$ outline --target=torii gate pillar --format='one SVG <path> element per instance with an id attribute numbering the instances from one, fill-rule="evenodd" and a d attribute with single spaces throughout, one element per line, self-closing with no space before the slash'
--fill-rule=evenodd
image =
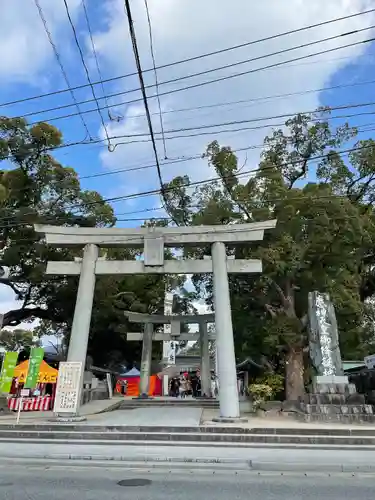
<path id="1" fill-rule="evenodd" d="M 201 393 L 203 397 L 215 397 L 211 392 L 211 378 L 210 363 L 209 344 L 209 340 L 207 328 L 207 322 L 200 322 L 199 325 L 200 347 L 201 363 Z"/>
<path id="2" fill-rule="evenodd" d="M 212 246 L 213 277 L 215 318 L 215 324 L 218 359 L 218 371 L 221 414 L 230 417 L 236 418 L 240 416 L 237 382 L 236 364 L 231 310 L 227 266 L 227 260 L 226 251 L 224 243 L 219 242 L 215 242 Z"/>
<path id="3" fill-rule="evenodd" d="M 81 379 L 78 390 L 78 400 L 80 403 L 83 387 L 83 379 L 86 362 L 87 351 L 92 311 L 96 277 L 95 272 L 96 263 L 98 258 L 98 246 L 93 244 L 87 244 L 84 248 L 83 257 L 81 263 L 81 270 L 73 320 L 68 351 L 67 361 L 72 362 L 82 362 Z"/>

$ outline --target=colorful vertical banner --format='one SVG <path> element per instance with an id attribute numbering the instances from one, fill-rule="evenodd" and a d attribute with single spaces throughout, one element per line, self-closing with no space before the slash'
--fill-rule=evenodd
<path id="1" fill-rule="evenodd" d="M 17 363 L 18 356 L 18 352 L 6 352 L 3 362 L 0 378 L 0 393 L 4 393 L 9 394 L 12 384 L 13 377 L 15 368 Z"/>
<path id="2" fill-rule="evenodd" d="M 28 371 L 27 378 L 25 383 L 24 388 L 33 389 L 37 386 L 38 377 L 40 369 L 40 366 L 44 356 L 44 349 L 39 347 L 37 348 L 32 348 L 30 354 Z"/>

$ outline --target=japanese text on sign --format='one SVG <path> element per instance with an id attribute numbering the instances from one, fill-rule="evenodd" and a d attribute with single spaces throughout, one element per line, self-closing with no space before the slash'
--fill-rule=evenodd
<path id="1" fill-rule="evenodd" d="M 61 362 L 59 366 L 59 371 L 54 408 L 54 413 L 75 413 L 78 406 L 78 399 L 80 391 L 82 364 L 81 362 Z"/>

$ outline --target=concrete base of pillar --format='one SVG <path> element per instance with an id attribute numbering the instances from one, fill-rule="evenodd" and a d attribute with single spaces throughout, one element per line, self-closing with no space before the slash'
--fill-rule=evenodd
<path id="1" fill-rule="evenodd" d="M 244 417 L 216 417 L 212 419 L 213 422 L 222 423 L 243 423 L 248 421 L 248 419 Z"/>
<path id="2" fill-rule="evenodd" d="M 69 415 L 61 416 L 58 415 L 48 420 L 49 422 L 66 423 L 83 422 L 87 420 L 88 419 L 84 416 L 75 415 L 67 416 Z"/>
<path id="3" fill-rule="evenodd" d="M 140 400 L 150 400 L 154 399 L 154 398 L 146 394 L 142 394 L 138 396 L 131 399 Z"/>

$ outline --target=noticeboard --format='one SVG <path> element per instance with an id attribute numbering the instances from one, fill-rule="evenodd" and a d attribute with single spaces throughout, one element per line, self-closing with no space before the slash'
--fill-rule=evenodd
<path id="1" fill-rule="evenodd" d="M 82 371 L 82 362 L 61 362 L 59 365 L 59 373 L 57 383 L 54 407 L 54 413 L 76 413 L 78 406 Z"/>

